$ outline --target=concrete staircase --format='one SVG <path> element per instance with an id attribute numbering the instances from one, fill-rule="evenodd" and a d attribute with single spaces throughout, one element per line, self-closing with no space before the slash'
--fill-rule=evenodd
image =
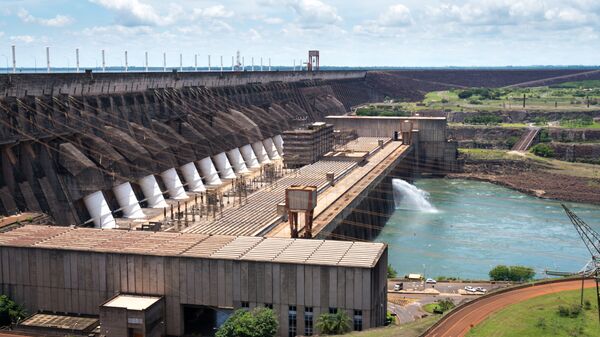
<path id="1" fill-rule="evenodd" d="M 512 148 L 513 151 L 519 151 L 523 152 L 528 150 L 531 146 L 538 135 L 541 129 L 536 127 L 530 127 L 527 131 Z"/>

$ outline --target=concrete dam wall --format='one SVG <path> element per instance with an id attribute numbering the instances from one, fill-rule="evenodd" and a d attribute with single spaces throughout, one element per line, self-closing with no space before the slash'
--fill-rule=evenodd
<path id="1" fill-rule="evenodd" d="M 86 202 L 97 202 L 105 208 L 118 209 L 120 198 L 134 197 L 152 203 L 145 190 L 157 187 L 162 191 L 169 190 L 169 180 L 185 181 L 184 165 L 191 170 L 191 174 L 202 165 L 199 161 L 215 156 L 226 158 L 225 153 L 278 136 L 283 131 L 308 122 L 323 120 L 324 116 L 344 114 L 355 103 L 380 100 L 381 96 L 365 85 L 365 72 L 274 73 L 204 74 L 195 73 L 121 74 L 3 75 L 0 79 L 3 97 L 0 101 L 0 134 L 2 174 L 0 178 L 0 213 L 5 215 L 27 210 L 48 213 L 60 224 L 82 224 L 91 217 L 85 206 Z"/>

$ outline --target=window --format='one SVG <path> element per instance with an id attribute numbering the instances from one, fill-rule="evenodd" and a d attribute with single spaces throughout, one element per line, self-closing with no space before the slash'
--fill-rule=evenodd
<path id="1" fill-rule="evenodd" d="M 289 325 L 288 332 L 288 336 L 291 337 L 295 337 L 296 335 L 297 317 L 296 306 L 289 306 L 288 317 L 288 327 Z"/>
<path id="2" fill-rule="evenodd" d="M 336 314 L 337 312 L 337 308 L 333 307 L 329 307 L 329 314 Z"/>
<path id="3" fill-rule="evenodd" d="M 304 313 L 305 314 L 304 319 L 305 328 L 304 335 L 307 336 L 312 336 L 313 334 L 313 308 L 311 307 L 306 307 Z"/>
<path id="4" fill-rule="evenodd" d="M 362 331 L 362 327 L 363 323 L 362 318 L 362 310 L 354 310 L 354 320 L 353 318 L 354 331 Z"/>
<path id="5" fill-rule="evenodd" d="M 242 301 L 241 303 L 241 307 L 244 308 L 249 308 L 249 302 L 245 301 Z"/>
<path id="6" fill-rule="evenodd" d="M 265 308 L 271 309 L 272 310 L 273 308 L 273 304 L 271 303 L 265 303 Z"/>

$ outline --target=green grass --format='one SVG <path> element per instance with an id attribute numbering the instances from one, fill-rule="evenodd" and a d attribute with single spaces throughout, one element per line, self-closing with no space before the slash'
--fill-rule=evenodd
<path id="1" fill-rule="evenodd" d="M 578 336 L 585 337 L 595 337 L 600 336 L 600 325 L 598 321 L 598 316 L 595 289 L 586 289 L 584 294 L 586 299 L 592 303 L 592 308 L 588 310 L 583 310 L 579 317 L 574 318 L 558 316 L 558 305 L 569 306 L 579 303 L 580 290 L 563 292 L 541 296 L 509 306 L 492 315 L 472 329 L 466 336 L 471 337 L 485 337 L 489 336 L 500 337 L 537 337 L 541 336 L 572 337 Z"/>
<path id="2" fill-rule="evenodd" d="M 600 179 L 600 168 L 598 165 L 585 163 L 569 162 L 559 160 L 551 158 L 542 158 L 528 152 L 521 154 L 509 153 L 509 150 L 483 149 L 475 149 L 459 148 L 459 153 L 470 159 L 483 161 L 486 160 L 529 160 L 538 164 L 544 167 L 543 170 L 552 173 L 561 174 L 571 176 L 587 178 Z"/>
<path id="3" fill-rule="evenodd" d="M 578 89 L 576 88 L 587 89 L 600 88 L 600 80 L 582 80 L 584 81 L 568 82 L 550 86 L 553 88 L 573 88 Z"/>
<path id="4" fill-rule="evenodd" d="M 563 128 L 575 128 L 594 129 L 600 129 L 600 123 L 598 122 L 593 122 L 592 124 L 584 125 L 581 124 L 576 122 L 564 122 L 560 121 L 560 127 Z"/>
<path id="5" fill-rule="evenodd" d="M 423 306 L 422 305 L 422 309 L 426 312 L 433 314 L 436 309 L 438 309 L 438 304 L 436 303 L 430 303 Z"/>
<path id="6" fill-rule="evenodd" d="M 506 150 L 488 149 L 472 149 L 460 148 L 459 153 L 464 155 L 471 159 L 476 160 L 524 160 L 527 158 L 523 156 L 518 154 L 507 153 L 510 152 Z"/>
<path id="7" fill-rule="evenodd" d="M 434 315 L 401 325 L 391 325 L 387 327 L 372 329 L 360 332 L 354 332 L 341 336 L 370 337 L 418 337 L 427 329 L 435 323 L 442 315 Z"/>

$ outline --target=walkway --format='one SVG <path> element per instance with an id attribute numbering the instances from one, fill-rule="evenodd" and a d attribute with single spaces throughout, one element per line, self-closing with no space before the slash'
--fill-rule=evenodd
<path id="1" fill-rule="evenodd" d="M 519 140 L 513 147 L 511 150 L 514 151 L 521 151 L 523 152 L 528 150 L 531 145 L 532 145 L 534 140 L 538 135 L 541 129 L 536 127 L 529 127 L 528 130 Z"/>
<path id="2" fill-rule="evenodd" d="M 465 336 L 472 327 L 480 323 L 492 314 L 510 305 L 514 304 L 539 296 L 565 291 L 581 289 L 581 279 L 564 281 L 539 283 L 532 286 L 490 294 L 479 299 L 468 303 L 451 312 L 441 320 L 429 331 L 422 336 L 427 337 L 458 337 Z M 586 280 L 585 287 L 590 288 L 595 287 L 595 282 L 592 280 Z"/>

